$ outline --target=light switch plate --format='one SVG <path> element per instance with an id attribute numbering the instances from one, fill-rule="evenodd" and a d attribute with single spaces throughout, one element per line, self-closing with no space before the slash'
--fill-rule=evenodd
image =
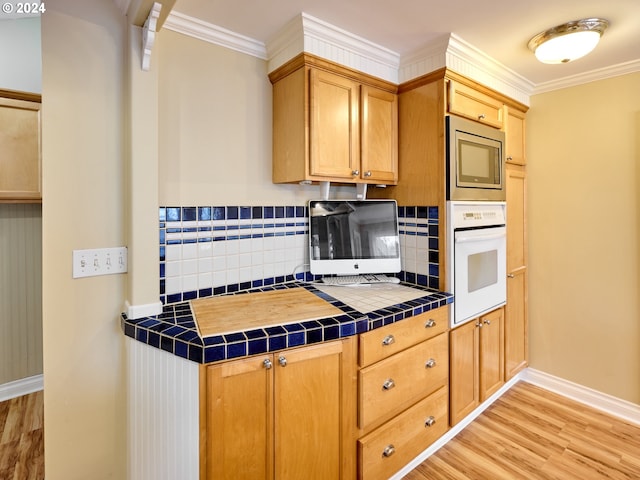
<path id="1" fill-rule="evenodd" d="M 127 247 L 114 247 L 112 248 L 91 249 L 77 250 L 73 250 L 73 278 L 81 278 L 85 277 L 103 275 L 123 273 L 127 273 Z"/>

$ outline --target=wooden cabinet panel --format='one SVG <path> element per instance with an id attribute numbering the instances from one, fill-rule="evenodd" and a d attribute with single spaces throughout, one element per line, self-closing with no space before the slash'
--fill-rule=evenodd
<path id="1" fill-rule="evenodd" d="M 442 387 L 430 396 L 422 400 L 389 422 L 358 441 L 358 451 L 360 478 L 368 480 L 385 480 L 389 478 L 424 450 L 447 431 L 447 409 L 448 393 L 446 387 Z"/>
<path id="2" fill-rule="evenodd" d="M 396 183 L 398 179 L 398 106 L 397 95 L 373 87 L 362 85 L 361 92 L 361 177 L 365 180 L 374 180 L 378 183 Z"/>
<path id="3" fill-rule="evenodd" d="M 471 321 L 450 331 L 450 360 L 451 364 L 450 373 L 450 421 L 453 426 L 474 410 L 479 405 L 479 354 L 478 350 L 479 330 L 475 321 Z"/>
<path id="4" fill-rule="evenodd" d="M 0 201 L 38 201 L 42 199 L 41 188 L 41 170 L 40 103 L 0 97 Z"/>
<path id="5" fill-rule="evenodd" d="M 479 380 L 480 394 L 480 404 L 496 392 L 504 383 L 504 345 L 503 341 L 504 335 L 503 326 L 504 322 L 504 309 L 501 308 L 493 311 L 481 317 L 480 322 L 482 325 L 479 336 L 480 374 Z"/>
<path id="6" fill-rule="evenodd" d="M 450 417 L 451 425 L 456 424 L 470 413 L 504 384 L 504 332 L 503 328 L 504 314 L 504 309 L 500 308 L 450 331 L 451 361 L 450 387 L 451 391 L 450 406 Z"/>
<path id="7" fill-rule="evenodd" d="M 207 479 L 250 480 L 257 478 L 273 479 L 273 449 L 272 424 L 273 396 L 272 391 L 273 369 L 264 368 L 263 361 L 269 357 L 263 356 L 233 361 L 207 368 L 207 459 Z"/>
<path id="8" fill-rule="evenodd" d="M 526 175 L 523 167 L 512 165 L 507 165 L 506 172 L 507 216 L 507 272 L 509 273 L 526 266 L 527 249 L 526 234 Z"/>
<path id="9" fill-rule="evenodd" d="M 342 360 L 342 342 L 334 342 L 327 344 L 295 350 L 276 355 L 275 396 L 275 478 L 284 480 L 341 478 L 341 433 L 341 401 L 342 389 L 340 384 Z M 286 366 L 282 367 L 282 362 L 286 362 Z"/>
<path id="10" fill-rule="evenodd" d="M 448 330 L 448 317 L 449 307 L 445 306 L 371 331 L 359 336 L 359 363 L 361 367 L 367 366 L 444 332 Z"/>
<path id="11" fill-rule="evenodd" d="M 382 423 L 436 389 L 447 384 L 449 370 L 448 365 L 448 341 L 446 333 L 426 341 L 368 367 L 361 369 L 359 375 L 360 406 L 359 411 L 359 427 L 363 429 Z"/>
<path id="12" fill-rule="evenodd" d="M 527 271 L 525 267 L 509 274 L 507 281 L 507 303 L 505 309 L 505 380 L 509 380 L 528 365 L 528 336 L 527 313 Z"/>
<path id="13" fill-rule="evenodd" d="M 503 103 L 493 98 L 457 81 L 451 80 L 449 82 L 448 112 L 458 115 L 498 128 L 503 128 Z"/>
<path id="14" fill-rule="evenodd" d="M 355 475 L 356 444 L 355 439 L 355 337 L 343 340 L 287 350 L 275 354 L 255 356 L 204 367 L 206 385 L 201 414 L 206 431 L 201 437 L 201 467 L 205 473 L 201 475 L 202 480 L 235 479 L 263 479 L 296 480 L 302 478 L 314 480 L 337 479 L 352 479 Z"/>
<path id="15" fill-rule="evenodd" d="M 525 113 L 509 107 L 505 107 L 506 113 L 505 131 L 506 137 L 506 161 L 513 164 L 522 165 L 526 165 L 525 152 Z"/>
<path id="16" fill-rule="evenodd" d="M 311 69 L 310 74 L 310 172 L 312 176 L 349 178 L 359 177 L 360 155 L 359 116 L 359 100 L 360 88 L 359 84 L 341 76 L 324 71 Z"/>

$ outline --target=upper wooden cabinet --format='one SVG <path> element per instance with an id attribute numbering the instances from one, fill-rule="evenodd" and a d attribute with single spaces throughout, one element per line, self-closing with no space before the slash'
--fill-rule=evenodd
<path id="1" fill-rule="evenodd" d="M 504 123 L 503 110 L 503 103 L 496 99 L 456 80 L 452 79 L 448 81 L 448 112 L 454 114 L 465 117 L 496 128 L 502 128 Z"/>
<path id="2" fill-rule="evenodd" d="M 0 97 L 0 202 L 41 202 L 41 143 L 40 116 L 41 104 L 39 95 L 21 95 L 14 98 Z M 6 92 L 0 91 L 0 95 L 14 93 L 18 92 Z"/>
<path id="3" fill-rule="evenodd" d="M 305 181 L 328 181 L 344 183 L 397 184 L 398 175 L 397 162 L 398 108 L 396 86 L 309 55 L 303 54 L 272 73 L 269 77 L 273 84 L 273 183 L 289 183 Z"/>
<path id="4" fill-rule="evenodd" d="M 522 165 L 526 165 L 525 154 L 525 113 L 505 105 L 506 119 L 505 125 L 506 143 L 506 161 L 511 164 Z"/>

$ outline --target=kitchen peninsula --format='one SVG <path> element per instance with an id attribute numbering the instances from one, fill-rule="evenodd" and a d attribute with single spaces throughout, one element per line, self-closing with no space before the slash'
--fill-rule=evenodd
<path id="1" fill-rule="evenodd" d="M 233 312 L 240 324 L 225 331 L 213 329 L 211 334 L 203 333 L 198 304 L 209 299 L 165 305 L 161 315 L 139 319 L 122 318 L 122 329 L 131 340 L 128 347 L 144 355 L 161 356 L 163 365 L 179 365 L 193 376 L 191 406 L 197 405 L 197 410 L 179 421 L 159 406 L 159 394 L 141 392 L 154 382 L 165 383 L 166 393 L 180 405 L 180 375 L 151 379 L 166 374 L 158 369 L 156 361 L 134 363 L 129 375 L 139 380 L 130 383 L 131 408 L 156 410 L 135 415 L 141 442 L 155 443 L 148 432 L 160 429 L 173 437 L 190 436 L 192 442 L 179 441 L 185 457 L 176 462 L 207 478 L 224 478 L 224 471 L 247 471 L 251 476 L 275 469 L 278 478 L 290 478 L 311 468 L 332 478 L 355 478 L 357 472 L 367 472 L 366 478 L 384 478 L 400 469 L 448 429 L 448 307 L 454 296 L 418 285 L 403 283 L 344 288 L 304 282 L 290 282 L 217 297 L 238 300 L 260 298 L 265 320 L 270 312 L 269 297 L 298 299 L 307 294 L 325 304 L 333 316 L 306 319 L 296 315 L 297 307 L 291 303 L 282 308 L 289 313 L 279 324 L 267 320 L 264 327 L 256 326 L 256 318 L 243 318 L 243 310 Z M 425 430 L 423 415 L 431 425 L 428 437 L 406 424 L 408 414 Z M 143 454 L 135 459 L 141 469 L 148 469 Z M 199 446 L 199 459 L 185 446 Z M 282 458 L 297 459 L 284 466 Z M 181 455 L 179 448 L 172 452 L 173 457 Z M 174 429 L 185 430 L 179 436 Z"/>

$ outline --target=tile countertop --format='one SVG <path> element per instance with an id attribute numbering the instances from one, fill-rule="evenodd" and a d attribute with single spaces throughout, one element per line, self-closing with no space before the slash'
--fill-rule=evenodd
<path id="1" fill-rule="evenodd" d="M 293 282 L 239 292 L 234 295 L 302 287 L 324 299 L 342 311 L 342 315 L 321 319 L 281 325 L 203 338 L 199 335 L 189 301 L 164 305 L 161 315 L 129 320 L 123 312 L 122 317 L 122 327 L 125 335 L 148 345 L 198 363 L 208 363 L 259 354 L 341 338 L 363 333 L 448 304 L 453 303 L 453 295 L 412 284 L 402 284 L 407 287 L 424 291 L 425 295 L 417 298 L 363 313 L 316 288 L 312 283 Z"/>

